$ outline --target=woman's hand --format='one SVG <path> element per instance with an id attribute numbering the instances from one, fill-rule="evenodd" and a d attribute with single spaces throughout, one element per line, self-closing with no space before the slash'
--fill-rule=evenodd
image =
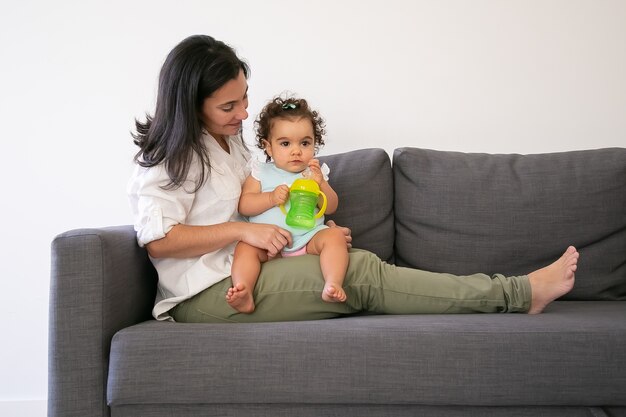
<path id="1" fill-rule="evenodd" d="M 270 258 L 277 256 L 285 246 L 292 246 L 292 238 L 290 232 L 277 226 L 268 224 L 262 224 L 246 223 L 246 229 L 239 240 L 243 241 L 251 245 L 261 249 L 266 250 Z"/>
<path id="2" fill-rule="evenodd" d="M 351 242 L 352 242 L 351 230 L 349 228 L 336 225 L 335 221 L 330 220 L 326 223 L 328 227 L 337 228 L 341 230 L 342 230 L 346 240 L 347 247 L 349 250 L 352 246 Z"/>

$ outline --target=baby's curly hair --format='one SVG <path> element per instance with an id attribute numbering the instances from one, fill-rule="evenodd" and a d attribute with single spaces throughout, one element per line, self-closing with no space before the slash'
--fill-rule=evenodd
<path id="1" fill-rule="evenodd" d="M 267 162 L 271 161 L 270 156 L 265 151 L 264 140 L 269 140 L 273 120 L 278 118 L 285 119 L 297 119 L 303 117 L 310 120 L 312 124 L 314 133 L 314 144 L 316 153 L 324 144 L 325 126 L 325 122 L 318 112 L 310 108 L 306 100 L 293 97 L 288 97 L 276 96 L 263 108 L 254 123 L 256 135 L 256 146 L 265 152 Z"/>

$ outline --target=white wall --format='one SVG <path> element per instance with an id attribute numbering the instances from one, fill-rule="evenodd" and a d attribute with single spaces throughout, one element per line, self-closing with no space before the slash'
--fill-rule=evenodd
<path id="1" fill-rule="evenodd" d="M 0 402 L 44 401 L 47 394 L 47 330 L 50 242 L 55 235 L 68 229 L 131 223 L 124 189 L 135 150 L 129 134 L 135 118 L 153 110 L 157 73 L 169 49 L 189 34 L 206 33 L 231 44 L 251 64 L 250 93 L 251 119 L 271 96 L 287 89 L 306 97 L 327 119 L 328 133 L 325 154 L 366 147 L 382 147 L 389 151 L 401 146 L 493 153 L 532 153 L 626 145 L 626 2 L 619 0 L 319 0 L 307 3 L 275 0 L 252 1 L 76 0 L 23 0 L 3 3 L 0 14 L 0 126 L 2 174 L 0 291 L 3 295 L 0 354 Z M 251 120 L 246 125 L 247 138 L 251 139 Z"/>

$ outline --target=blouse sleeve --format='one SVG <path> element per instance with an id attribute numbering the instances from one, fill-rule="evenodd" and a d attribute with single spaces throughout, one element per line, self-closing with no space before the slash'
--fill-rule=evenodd
<path id="1" fill-rule="evenodd" d="M 134 228 L 137 233 L 137 241 L 140 246 L 144 246 L 149 242 L 163 238 L 174 226 L 185 222 L 194 200 L 195 194 L 186 190 L 185 186 L 171 189 L 163 189 L 169 182 L 169 178 L 163 166 L 159 165 L 151 168 L 145 168 L 137 166 L 128 186 L 128 195 L 134 220 Z"/>
<path id="2" fill-rule="evenodd" d="M 259 181 L 261 181 L 260 177 L 261 175 L 261 170 L 265 167 L 266 163 L 263 163 L 253 156 L 252 158 L 250 158 L 247 165 L 246 170 L 253 178 Z"/>
<path id="3" fill-rule="evenodd" d="M 328 181 L 329 179 L 330 170 L 329 166 L 325 163 L 323 163 L 321 167 L 321 171 L 325 181 Z"/>

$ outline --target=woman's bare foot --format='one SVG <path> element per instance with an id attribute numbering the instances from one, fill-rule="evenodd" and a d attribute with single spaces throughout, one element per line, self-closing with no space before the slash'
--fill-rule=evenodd
<path id="1" fill-rule="evenodd" d="M 528 275 L 531 287 L 532 295 L 531 305 L 528 314 L 537 314 L 542 312 L 548 304 L 567 293 L 573 288 L 579 255 L 576 249 L 571 245 L 557 261 L 545 267 L 533 272 Z"/>
<path id="2" fill-rule="evenodd" d="M 239 283 L 228 289 L 226 296 L 226 300 L 229 305 L 236 310 L 242 313 L 251 313 L 254 311 L 255 307 L 253 296 L 250 290 L 240 283 Z"/>
<path id="3" fill-rule="evenodd" d="M 347 296 L 345 292 L 341 286 L 338 286 L 332 283 L 326 283 L 323 290 L 322 295 L 322 299 L 327 302 L 346 302 Z"/>

